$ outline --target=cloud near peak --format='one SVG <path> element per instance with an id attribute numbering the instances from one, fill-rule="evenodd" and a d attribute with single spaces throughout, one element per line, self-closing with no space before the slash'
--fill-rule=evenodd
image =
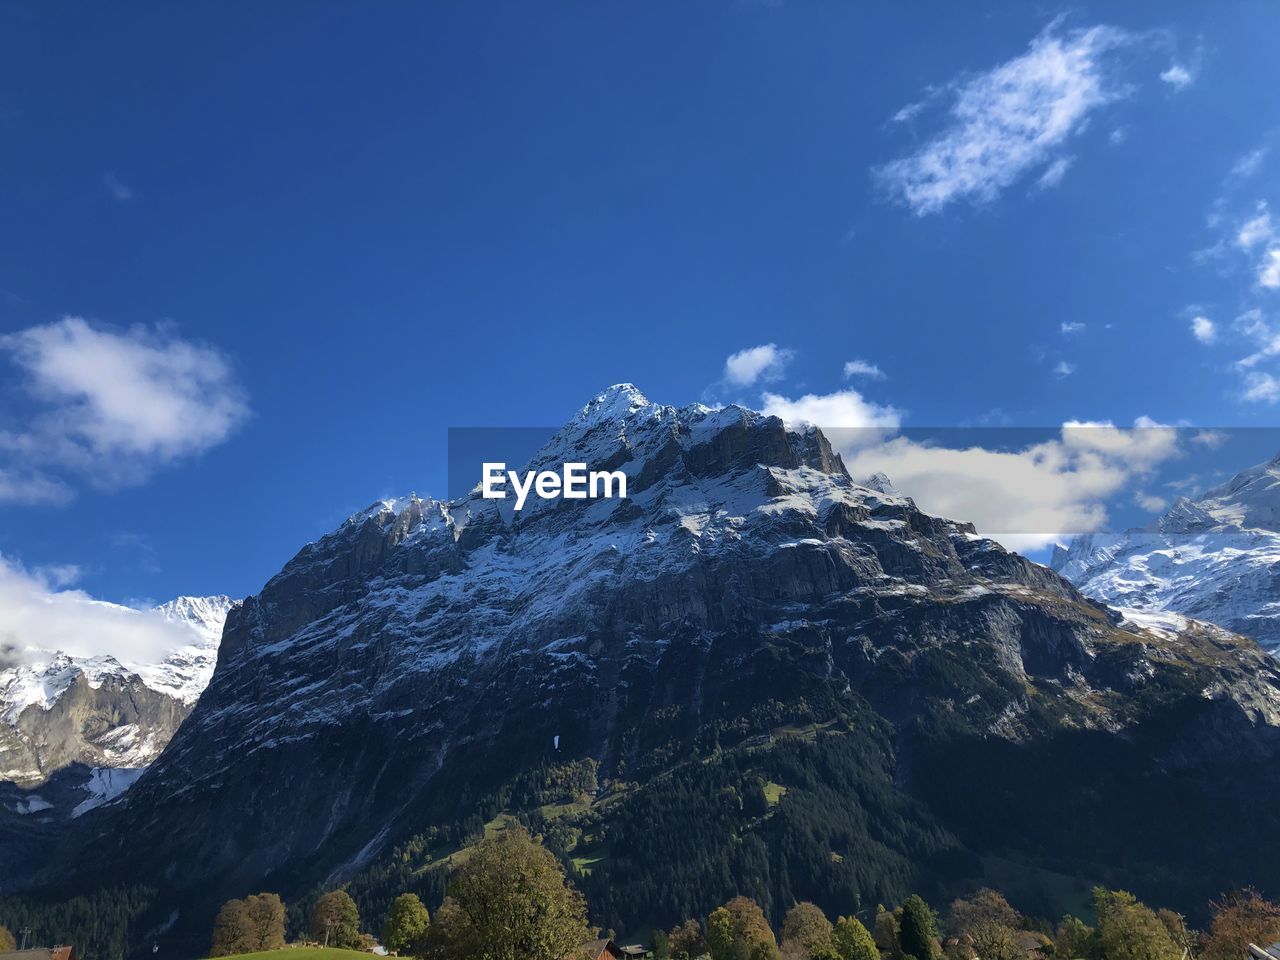
<path id="1" fill-rule="evenodd" d="M 724 378 L 726 382 L 735 386 L 750 386 L 761 380 L 776 380 L 792 357 L 792 351 L 778 347 L 774 342 L 744 349 L 729 356 L 725 361 Z"/>
<path id="2" fill-rule="evenodd" d="M 49 653 L 60 651 L 74 657 L 109 655 L 127 665 L 154 662 L 173 651 L 198 641 L 198 635 L 186 624 L 169 620 L 155 610 L 139 610 L 97 600 L 79 589 L 68 589 L 78 573 L 73 567 L 59 566 L 29 570 L 0 556 L 0 669 L 47 659 Z"/>

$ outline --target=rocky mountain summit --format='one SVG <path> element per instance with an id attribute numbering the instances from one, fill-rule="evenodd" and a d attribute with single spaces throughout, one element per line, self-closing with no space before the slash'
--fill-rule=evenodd
<path id="1" fill-rule="evenodd" d="M 509 500 L 408 498 L 375 503 L 299 553 L 253 597 L 229 612 L 212 682 L 166 749 L 121 801 L 88 813 L 41 870 L 26 862 L 23 883 L 48 892 L 164 877 L 151 917 L 160 926 L 204 931 L 219 900 L 259 888 L 300 895 L 322 882 L 346 882 L 371 909 L 405 888 L 435 891 L 455 851 L 504 818 L 523 819 L 571 862 L 603 924 L 629 930 L 697 914 L 739 891 L 778 911 L 800 898 L 843 910 L 982 876 L 998 861 L 1043 888 L 1045 875 L 1108 877 L 1176 903 L 1224 881 L 1280 884 L 1280 869 L 1262 853 L 1278 824 L 1273 805 L 1253 810 L 1238 782 L 1277 785 L 1280 754 L 1280 666 L 1252 641 L 1193 621 L 1130 616 L 1089 600 L 1065 579 L 977 535 L 969 524 L 925 515 L 880 477 L 869 487 L 853 481 L 821 432 L 741 408 L 664 407 L 624 384 L 598 395 L 545 445 L 530 469 L 573 461 L 628 474 L 626 500 L 532 500 L 517 514 Z"/>
<path id="2" fill-rule="evenodd" d="M 213 673 L 223 623 L 234 602 L 221 596 L 202 598 L 182 597 L 157 607 L 153 614 L 121 610 L 129 615 L 158 615 L 179 628 L 173 631 L 175 646 L 157 657 L 141 661 L 104 654 L 82 657 L 40 648 L 40 637 L 27 638 L 20 664 L 0 670 L 0 779 L 28 788 L 43 783 L 57 771 L 74 763 L 94 768 L 142 768 L 157 757 L 191 709 Z M 45 808 L 36 796 L 24 805 L 31 812 Z"/>
<path id="3" fill-rule="evenodd" d="M 1280 654 L 1280 461 L 1279 457 L 1244 471 L 1193 499 L 1179 498 L 1168 511 L 1143 528 L 1119 534 L 1093 534 L 1076 537 L 1067 548 L 1057 547 L 1050 565 L 1089 596 L 1106 603 L 1155 612 L 1171 612 L 1197 618 L 1252 637 L 1276 654 Z"/>

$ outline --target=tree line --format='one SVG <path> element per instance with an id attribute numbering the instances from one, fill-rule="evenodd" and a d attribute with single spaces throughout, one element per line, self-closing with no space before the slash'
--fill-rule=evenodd
<path id="1" fill-rule="evenodd" d="M 1128 892 L 1097 887 L 1092 891 L 1092 924 L 1068 914 L 1055 924 L 1019 913 L 999 892 L 985 888 L 938 911 L 915 893 L 893 908 L 878 906 L 864 921 L 852 913 L 831 918 L 813 902 L 792 904 L 776 932 L 758 901 L 738 895 L 706 914 L 651 933 L 651 950 L 657 960 L 956 960 L 1245 960 L 1248 944 L 1280 942 L 1280 907 L 1251 889 L 1234 892 L 1211 905 L 1211 920 L 1205 931 L 1195 932 L 1177 912 L 1147 906 Z M 571 960 L 601 931 L 589 925 L 587 902 L 567 876 L 562 862 L 524 829 L 515 825 L 458 854 L 444 898 L 433 917 L 416 893 L 404 893 L 393 899 L 380 932 L 382 944 L 393 953 L 422 960 Z M 215 923 L 212 956 L 225 956 L 284 946 L 285 909 L 275 894 L 260 894 L 224 904 Z M 316 942 L 357 949 L 370 946 L 355 902 L 344 889 L 324 892 L 311 907 L 309 933 Z"/>

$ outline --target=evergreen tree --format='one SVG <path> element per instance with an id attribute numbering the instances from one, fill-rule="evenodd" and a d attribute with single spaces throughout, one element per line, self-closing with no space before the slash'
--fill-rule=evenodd
<path id="1" fill-rule="evenodd" d="M 900 935 L 901 948 L 904 953 L 919 960 L 935 960 L 938 953 L 936 916 L 921 896 L 913 894 L 903 902 Z"/>
<path id="2" fill-rule="evenodd" d="M 382 945 L 388 949 L 402 955 L 412 954 L 417 955 L 422 953 L 430 921 L 428 910 L 417 895 L 413 893 L 404 893 L 395 898 L 389 909 L 387 919 L 382 930 Z"/>
<path id="3" fill-rule="evenodd" d="M 668 935 L 663 931 L 659 929 L 652 932 L 651 939 L 650 948 L 653 954 L 654 960 L 670 960 L 671 955 Z"/>
<path id="4" fill-rule="evenodd" d="M 833 934 L 836 951 L 841 960 L 880 960 L 879 951 L 871 934 L 863 924 L 855 917 L 839 917 L 836 923 Z"/>
<path id="5" fill-rule="evenodd" d="M 320 896 L 314 905 L 310 919 L 310 929 L 312 938 L 331 947 L 357 949 L 360 945 L 360 919 L 358 909 L 353 899 L 345 890 L 332 890 Z"/>

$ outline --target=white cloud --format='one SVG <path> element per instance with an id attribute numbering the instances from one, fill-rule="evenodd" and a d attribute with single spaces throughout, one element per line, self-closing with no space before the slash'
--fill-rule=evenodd
<path id="1" fill-rule="evenodd" d="M 1169 501 L 1165 498 L 1142 491 L 1135 492 L 1134 502 L 1143 509 L 1153 512 L 1162 512 L 1167 509 L 1169 505 Z"/>
<path id="2" fill-rule="evenodd" d="M 847 389 L 824 395 L 807 394 L 795 399 L 767 392 L 762 397 L 762 412 L 778 417 L 788 424 L 810 424 L 826 429 L 852 429 L 860 432 L 869 429 L 867 437 L 882 435 L 881 431 L 897 429 L 901 421 L 901 412 L 891 406 L 881 406 L 867 400 L 855 390 Z"/>
<path id="3" fill-rule="evenodd" d="M 1191 329 L 1194 337 L 1200 342 L 1207 345 L 1214 343 L 1217 337 L 1217 328 L 1215 322 L 1204 316 L 1195 316 L 1191 321 Z"/>
<path id="4" fill-rule="evenodd" d="M 1073 157 L 1061 157 L 1056 159 L 1048 166 L 1037 180 L 1036 185 L 1037 189 L 1044 190 L 1057 186 L 1061 181 L 1074 161 Z"/>
<path id="5" fill-rule="evenodd" d="M 1056 436 L 1007 452 L 979 447 L 955 448 L 933 445 L 899 435 L 879 444 L 851 444 L 841 432 L 827 432 L 855 477 L 883 472 L 925 512 L 971 522 L 983 533 L 1014 549 L 1037 549 L 1068 535 L 1098 530 L 1107 522 L 1107 500 L 1179 452 L 1177 431 L 1142 417 L 1128 430 L 1106 423 L 1068 422 Z"/>
<path id="6" fill-rule="evenodd" d="M 1066 171 L 1059 154 L 1066 143 L 1083 129 L 1093 111 L 1126 95 L 1126 88 L 1113 80 L 1109 54 L 1135 40 L 1129 32 L 1103 25 L 1063 32 L 1057 20 L 1032 41 L 1027 52 L 990 70 L 951 84 L 953 98 L 946 127 L 915 153 L 887 164 L 876 172 L 887 190 L 921 216 L 936 213 L 955 200 L 990 201 L 1011 184 L 1035 168 L 1045 166 L 1050 185 Z"/>
<path id="7" fill-rule="evenodd" d="M 1259 267 L 1258 282 L 1262 287 L 1269 289 L 1280 288 L 1280 247 L 1272 247 L 1266 251 L 1264 258 Z"/>
<path id="8" fill-rule="evenodd" d="M 1280 334 L 1266 320 L 1261 311 L 1255 308 L 1240 315 L 1233 325 L 1234 329 L 1254 342 L 1256 349 L 1252 353 L 1235 362 L 1235 367 L 1241 370 L 1251 370 L 1265 361 L 1280 355 Z"/>
<path id="9" fill-rule="evenodd" d="M 8 503 L 26 505 L 49 504 L 58 504 L 70 501 L 75 496 L 72 488 L 56 478 L 20 467 L 11 469 L 0 467 L 0 504 Z"/>
<path id="10" fill-rule="evenodd" d="M 1060 325 L 1060 331 L 1062 335 L 1067 336 L 1073 335 L 1082 332 L 1086 329 L 1086 324 L 1082 322 L 1062 322 Z"/>
<path id="11" fill-rule="evenodd" d="M 1243 250 L 1247 251 L 1260 244 L 1269 242 L 1275 235 L 1273 225 L 1266 202 L 1258 204 L 1259 213 L 1241 225 L 1235 237 L 1235 245 Z"/>
<path id="12" fill-rule="evenodd" d="M 1238 159 L 1231 169 L 1231 176 L 1238 178 L 1246 178 L 1254 175 L 1260 170 L 1267 153 L 1267 148 L 1260 148 L 1249 152 Z"/>
<path id="13" fill-rule="evenodd" d="M 1241 397 L 1246 401 L 1255 402 L 1273 403 L 1280 398 L 1280 383 L 1270 374 L 1258 371 L 1251 371 L 1245 375 L 1244 390 Z"/>
<path id="14" fill-rule="evenodd" d="M 1119 146 L 1126 142 L 1128 138 L 1128 131 L 1126 127 L 1121 126 L 1113 129 L 1109 135 L 1109 142 L 1113 145 Z"/>
<path id="15" fill-rule="evenodd" d="M 891 119 L 892 123 L 905 123 L 911 121 L 916 117 L 926 108 L 926 101 L 919 101 L 904 106 L 894 113 Z"/>
<path id="16" fill-rule="evenodd" d="M 1191 438 L 1191 441 L 1207 449 L 1217 449 L 1229 439 L 1227 434 L 1222 431 L 1205 429 L 1197 431 Z"/>
<path id="17" fill-rule="evenodd" d="M 1232 324 L 1233 329 L 1245 336 L 1255 340 L 1269 339 L 1271 335 L 1270 329 L 1261 310 L 1255 307 L 1243 312 L 1236 317 Z"/>
<path id="18" fill-rule="evenodd" d="M 877 380 L 885 379 L 885 375 L 877 365 L 860 359 L 846 361 L 843 368 L 843 374 L 846 379 L 856 376 L 862 376 Z"/>
<path id="19" fill-rule="evenodd" d="M 126 203 L 134 199 L 135 194 L 132 188 L 125 184 L 112 172 L 105 173 L 102 181 L 113 199 L 120 203 Z"/>
<path id="20" fill-rule="evenodd" d="M 0 668 L 37 659 L 40 654 L 59 650 L 75 657 L 108 654 L 126 664 L 152 661 L 198 638 L 188 625 L 171 622 L 152 610 L 143 611 L 99 601 L 80 590 L 66 589 L 77 573 L 73 567 L 52 567 L 29 571 L 0 556 Z"/>
<path id="21" fill-rule="evenodd" d="M 778 348 L 776 344 L 770 343 L 745 349 L 733 354 L 726 359 L 723 378 L 728 382 L 738 386 L 749 386 L 761 379 L 768 380 L 778 379 L 786 363 L 792 358 L 792 351 Z"/>
<path id="22" fill-rule="evenodd" d="M 1160 74 L 1160 79 L 1171 86 L 1178 92 L 1194 84 L 1195 76 L 1191 69 L 1176 62 Z"/>
<path id="23" fill-rule="evenodd" d="M 247 402 L 224 356 L 217 349 L 175 337 L 171 330 L 136 327 L 124 333 L 96 326 L 76 316 L 0 337 L 0 355 L 6 355 L 25 375 L 27 409 L 17 423 L 0 424 L 0 452 L 16 461 L 30 484 L 43 485 L 48 500 L 69 489 L 58 471 L 81 473 L 97 486 L 111 487 L 140 482 L 162 465 L 203 452 L 225 440 L 248 416 Z"/>
<path id="24" fill-rule="evenodd" d="M 1074 364 L 1068 362 L 1064 360 L 1058 362 L 1053 371 L 1057 378 L 1062 379 L 1067 377 L 1074 373 L 1076 368 Z"/>

